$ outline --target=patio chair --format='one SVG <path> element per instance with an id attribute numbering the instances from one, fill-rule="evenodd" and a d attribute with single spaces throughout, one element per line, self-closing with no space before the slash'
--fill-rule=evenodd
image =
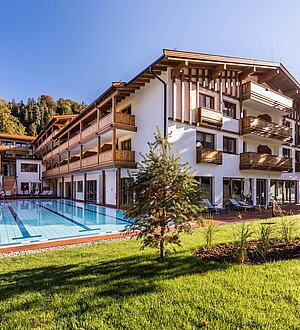
<path id="1" fill-rule="evenodd" d="M 53 191 L 49 190 L 47 196 L 52 196 L 53 195 Z"/>
<path id="2" fill-rule="evenodd" d="M 204 199 L 206 198 L 202 199 L 202 201 L 206 206 L 209 212 L 222 213 L 223 210 L 226 214 L 227 212 L 227 208 L 225 207 L 220 206 L 216 205 L 212 205 L 209 199 Z"/>
<path id="3" fill-rule="evenodd" d="M 232 210 L 245 210 L 245 211 L 249 210 L 253 210 L 255 209 L 254 206 L 245 202 L 239 202 L 232 198 L 229 199 L 230 205 Z"/>
<path id="4" fill-rule="evenodd" d="M 47 191 L 42 191 L 40 194 L 40 196 L 47 196 L 48 195 L 48 191 L 46 190 Z"/>

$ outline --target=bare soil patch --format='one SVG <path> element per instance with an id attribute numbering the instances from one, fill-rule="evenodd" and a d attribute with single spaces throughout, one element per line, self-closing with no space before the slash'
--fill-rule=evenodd
<path id="1" fill-rule="evenodd" d="M 251 242 L 247 243 L 246 249 L 247 253 L 247 263 L 254 264 L 260 264 L 266 262 L 276 261 L 281 260 L 287 260 L 291 259 L 300 258 L 300 239 L 295 239 L 292 243 L 288 243 L 280 241 L 273 241 L 265 254 L 259 251 L 257 242 Z M 235 254 L 237 250 L 238 246 L 236 244 L 216 245 L 210 249 L 202 248 L 196 251 L 196 256 L 204 261 L 213 261 L 221 263 L 226 262 L 235 262 Z"/>

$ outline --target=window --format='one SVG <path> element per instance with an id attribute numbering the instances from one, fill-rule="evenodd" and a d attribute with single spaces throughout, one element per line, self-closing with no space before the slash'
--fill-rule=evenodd
<path id="1" fill-rule="evenodd" d="M 121 142 L 121 150 L 124 150 L 131 151 L 131 139 L 124 141 Z"/>
<path id="2" fill-rule="evenodd" d="M 214 97 L 201 93 L 199 95 L 199 107 L 203 107 L 211 109 L 214 109 Z"/>
<path id="3" fill-rule="evenodd" d="M 243 153 L 246 153 L 247 151 L 247 142 L 243 142 Z"/>
<path id="4" fill-rule="evenodd" d="M 295 151 L 295 160 L 296 162 L 300 162 L 300 151 Z"/>
<path id="5" fill-rule="evenodd" d="M 77 181 L 77 192 L 83 192 L 83 181 Z"/>
<path id="6" fill-rule="evenodd" d="M 227 137 L 223 137 L 223 151 L 226 153 L 236 154 L 236 139 Z"/>
<path id="7" fill-rule="evenodd" d="M 261 154 L 267 154 L 271 155 L 272 154 L 272 150 L 266 145 L 259 145 L 257 148 L 257 152 Z"/>
<path id="8" fill-rule="evenodd" d="M 283 148 L 282 151 L 283 157 L 288 158 L 290 158 L 291 154 L 291 150 L 289 149 Z"/>
<path id="9" fill-rule="evenodd" d="M 290 128 L 291 126 L 291 122 L 287 121 L 288 120 L 283 119 L 283 125 Z"/>
<path id="10" fill-rule="evenodd" d="M 16 142 L 16 147 L 27 147 L 27 144 L 26 143 Z"/>
<path id="11" fill-rule="evenodd" d="M 22 163 L 21 164 L 21 172 L 38 172 L 38 164 Z"/>
<path id="12" fill-rule="evenodd" d="M 210 150 L 214 150 L 214 135 L 212 134 L 201 132 L 197 132 L 196 139 L 196 147 L 210 149 Z"/>
<path id="13" fill-rule="evenodd" d="M 212 197 L 212 177 L 206 177 L 194 176 L 195 180 L 199 183 L 199 187 L 201 188 L 200 195 L 199 197 L 208 199 L 212 202 L 213 202 Z"/>
<path id="14" fill-rule="evenodd" d="M 21 182 L 21 190 L 23 193 L 27 191 L 29 191 L 29 182 Z"/>
<path id="15" fill-rule="evenodd" d="M 2 141 L 1 144 L 2 146 L 6 146 L 13 147 L 13 142 L 6 141 Z"/>
<path id="16" fill-rule="evenodd" d="M 226 116 L 231 117 L 235 119 L 236 119 L 236 104 L 225 101 L 224 100 L 222 105 L 223 109 L 223 114 Z"/>
<path id="17" fill-rule="evenodd" d="M 130 105 L 126 107 L 120 111 L 121 113 L 130 114 L 131 114 L 131 105 Z"/>

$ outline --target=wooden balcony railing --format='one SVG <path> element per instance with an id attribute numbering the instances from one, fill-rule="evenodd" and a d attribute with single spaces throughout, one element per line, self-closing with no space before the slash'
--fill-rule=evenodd
<path id="1" fill-rule="evenodd" d="M 68 147 L 68 141 L 67 141 L 63 143 L 59 146 L 59 152 L 60 154 L 66 151 L 67 151 Z"/>
<path id="2" fill-rule="evenodd" d="M 59 173 L 67 173 L 68 171 L 68 164 L 64 164 L 66 165 L 61 165 L 59 168 Z"/>
<path id="3" fill-rule="evenodd" d="M 120 162 L 127 162 L 134 163 L 135 161 L 135 153 L 134 151 L 120 150 L 116 150 L 116 157 L 115 161 Z"/>
<path id="4" fill-rule="evenodd" d="M 290 98 L 284 95 L 272 90 L 269 88 L 252 81 L 250 81 L 242 85 L 243 97 L 242 95 L 243 100 L 252 100 L 266 106 L 279 110 L 286 113 L 286 114 L 290 114 L 293 110 L 293 99 Z"/>
<path id="5" fill-rule="evenodd" d="M 95 155 L 82 159 L 82 167 L 83 169 L 87 167 L 96 166 L 98 165 L 98 155 Z"/>
<path id="6" fill-rule="evenodd" d="M 69 146 L 75 145 L 79 145 L 78 144 L 80 141 L 80 135 L 78 132 L 78 134 L 69 139 Z"/>
<path id="7" fill-rule="evenodd" d="M 292 158 L 286 158 L 281 156 L 277 156 L 266 154 L 261 154 L 253 152 L 240 153 L 240 170 L 264 170 L 282 172 L 292 172 L 293 168 L 292 167 Z"/>
<path id="8" fill-rule="evenodd" d="M 197 148 L 196 151 L 196 163 L 210 163 L 220 165 L 222 164 L 222 151 L 217 150 L 213 150 L 204 148 Z"/>
<path id="9" fill-rule="evenodd" d="M 79 160 L 69 163 L 69 171 L 73 171 L 80 168 L 80 160 Z"/>
<path id="10" fill-rule="evenodd" d="M 96 134 L 98 131 L 98 123 L 96 122 L 94 123 L 90 126 L 84 129 L 81 134 L 81 138 L 84 139 L 85 139 L 91 136 Z"/>
<path id="11" fill-rule="evenodd" d="M 115 117 L 115 123 L 118 124 L 126 125 L 135 127 L 135 116 L 130 114 L 120 113 L 121 112 L 116 112 Z"/>
<path id="12" fill-rule="evenodd" d="M 81 138 L 84 139 L 89 138 L 89 137 L 94 135 L 99 132 L 104 131 L 115 124 L 119 125 L 123 128 L 128 127 L 135 127 L 135 116 L 129 114 L 125 114 L 117 112 L 115 116 L 115 121 L 113 124 L 113 118 L 112 113 L 109 114 L 99 120 L 99 122 L 95 122 L 90 126 L 84 129 L 81 134 Z"/>
<path id="13" fill-rule="evenodd" d="M 223 118 L 223 113 L 220 112 L 215 110 L 203 107 L 200 107 L 198 110 L 198 115 L 197 122 L 200 123 L 205 122 L 203 123 L 208 123 L 208 124 L 220 127 L 222 126 Z"/>
<path id="14" fill-rule="evenodd" d="M 292 142 L 293 138 L 292 137 L 292 128 L 273 123 L 263 119 L 256 117 L 252 116 L 248 116 L 241 119 L 242 127 L 242 134 L 254 134 L 269 138 L 280 140 L 284 142 Z"/>
<path id="15" fill-rule="evenodd" d="M 80 164 L 80 160 L 51 169 L 45 171 L 44 175 L 45 177 L 52 176 L 60 174 L 66 174 L 69 172 L 78 171 L 83 172 L 88 169 L 99 166 L 100 167 L 106 166 L 111 167 L 117 166 L 134 167 L 135 165 L 135 152 L 133 151 L 120 150 L 116 150 L 115 160 L 113 157 L 113 150 L 109 150 L 99 154 L 99 157 L 96 155 L 81 159 L 81 167 Z"/>

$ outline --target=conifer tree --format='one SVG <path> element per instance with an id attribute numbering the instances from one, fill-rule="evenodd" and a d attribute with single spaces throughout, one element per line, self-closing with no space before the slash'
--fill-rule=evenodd
<path id="1" fill-rule="evenodd" d="M 150 150 L 148 154 L 142 155 L 143 159 L 138 166 L 138 171 L 137 175 L 129 186 L 129 190 L 134 196 L 133 200 L 125 209 L 125 213 L 127 218 L 133 219 L 133 223 L 129 226 L 132 231 L 138 230 L 138 238 L 142 239 L 143 245 L 155 248 L 159 248 L 161 261 L 165 259 L 165 244 L 171 244 L 180 245 L 179 232 L 190 231 L 190 221 L 194 220 L 199 218 L 203 207 L 197 200 L 199 196 L 198 182 L 194 178 L 189 164 L 181 164 L 179 155 L 173 153 L 171 144 L 157 130 L 154 143 L 148 143 Z"/>

